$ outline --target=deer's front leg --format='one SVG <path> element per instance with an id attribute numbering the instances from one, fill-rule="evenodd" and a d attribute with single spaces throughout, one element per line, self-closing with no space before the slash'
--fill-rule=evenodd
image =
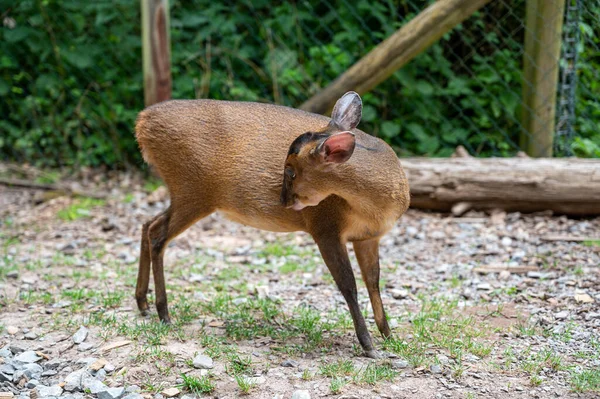
<path id="1" fill-rule="evenodd" d="M 346 301 L 351 314 L 358 339 L 364 351 L 366 356 L 373 358 L 379 358 L 379 355 L 373 346 L 372 340 L 364 319 L 360 310 L 357 298 L 357 288 L 355 279 L 345 245 L 338 236 L 327 236 L 314 237 L 323 258 L 335 281 Z"/>

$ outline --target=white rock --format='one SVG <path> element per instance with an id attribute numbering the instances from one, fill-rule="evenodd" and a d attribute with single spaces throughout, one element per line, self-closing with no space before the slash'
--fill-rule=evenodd
<path id="1" fill-rule="evenodd" d="M 409 295 L 408 291 L 407 290 L 399 289 L 393 289 L 389 292 L 391 293 L 393 298 L 396 299 L 404 299 L 408 297 Z"/>
<path id="2" fill-rule="evenodd" d="M 90 393 L 95 394 L 106 390 L 107 389 L 106 385 L 94 378 L 90 376 L 88 378 L 87 376 L 83 378 L 82 387 L 83 385 L 84 390 L 89 390 Z"/>
<path id="3" fill-rule="evenodd" d="M 108 363 L 104 365 L 104 369 L 107 373 L 111 373 L 115 371 L 115 369 L 116 369 L 114 365 L 110 363 Z"/>
<path id="4" fill-rule="evenodd" d="M 7 325 L 6 330 L 9 335 L 14 335 L 18 333 L 19 329 L 16 327 L 12 326 L 8 326 Z"/>
<path id="5" fill-rule="evenodd" d="M 63 391 L 61 387 L 57 385 L 49 387 L 41 385 L 39 385 L 35 388 L 36 390 L 39 398 L 50 397 L 57 397 L 61 395 Z"/>
<path id="6" fill-rule="evenodd" d="M 569 312 L 567 311 L 562 311 L 555 314 L 555 318 L 559 320 L 567 319 L 569 315 Z"/>
<path id="7" fill-rule="evenodd" d="M 481 283 L 477 285 L 477 289 L 480 290 L 491 290 L 491 285 L 488 283 Z"/>
<path id="8" fill-rule="evenodd" d="M 125 388 L 123 387 L 120 387 L 116 388 L 109 388 L 99 392 L 98 393 L 97 395 L 98 399 L 120 399 L 125 393 Z"/>
<path id="9" fill-rule="evenodd" d="M 266 285 L 259 285 L 255 287 L 256 291 L 256 292 L 259 299 L 266 299 L 269 295 L 269 287 Z"/>
<path id="10" fill-rule="evenodd" d="M 93 348 L 94 346 L 94 344 L 93 344 L 85 342 L 78 345 L 77 350 L 80 352 L 84 352 L 89 350 Z"/>
<path id="11" fill-rule="evenodd" d="M 64 389 L 69 392 L 77 391 L 81 391 L 83 388 L 83 384 L 84 378 L 92 378 L 90 374 L 84 369 L 79 370 L 75 371 L 66 376 L 64 382 L 65 382 Z"/>
<path id="12" fill-rule="evenodd" d="M 86 327 L 82 326 L 81 326 L 77 332 L 72 336 L 72 339 L 75 344 L 80 344 L 85 341 L 88 335 L 89 331 Z"/>
<path id="13" fill-rule="evenodd" d="M 165 397 L 170 398 L 174 397 L 178 395 L 179 395 L 180 391 L 178 388 L 172 387 L 173 388 L 169 388 L 162 391 L 162 393 Z"/>
<path id="14" fill-rule="evenodd" d="M 311 399 L 311 397 L 308 391 L 306 390 L 297 390 L 293 392 L 291 399 Z"/>
<path id="15" fill-rule="evenodd" d="M 15 355 L 14 361 L 22 363 L 22 364 L 27 363 L 33 363 L 37 362 L 43 358 L 39 356 L 33 351 L 25 351 L 16 356 Z"/>
<path id="16" fill-rule="evenodd" d="M 212 369 L 214 366 L 212 358 L 209 357 L 204 355 L 197 355 L 193 360 L 193 365 L 195 368 L 204 369 Z"/>

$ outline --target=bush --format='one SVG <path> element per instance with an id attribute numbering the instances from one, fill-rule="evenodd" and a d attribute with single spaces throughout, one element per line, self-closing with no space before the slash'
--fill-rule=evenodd
<path id="1" fill-rule="evenodd" d="M 76 0 L 0 0 L 0 9 L 7 10 L 0 33 L 0 113 L 0 153 L 9 158 L 48 166 L 69 165 L 108 165 L 115 167 L 141 163 L 133 135 L 134 118 L 143 106 L 139 3 L 126 0 L 83 2 Z M 297 106 L 320 90 L 424 7 L 417 0 L 397 0 L 386 2 L 317 0 L 299 3 L 256 0 L 245 2 L 171 1 L 171 24 L 173 97 L 262 101 Z M 401 154 L 448 156 L 459 143 L 478 155 L 513 155 L 518 149 L 524 0 L 493 2 L 364 97 L 363 129 L 387 140 Z M 597 118 L 600 114 L 598 71 L 598 5 L 589 6 L 582 27 L 587 43 L 580 50 L 580 83 L 577 128 L 579 132 L 574 148 L 578 155 L 599 156 Z"/>

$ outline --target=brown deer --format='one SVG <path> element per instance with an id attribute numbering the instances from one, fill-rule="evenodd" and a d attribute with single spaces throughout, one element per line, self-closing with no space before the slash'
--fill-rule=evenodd
<path id="1" fill-rule="evenodd" d="M 348 92 L 337 101 L 330 118 L 286 107 L 259 103 L 206 100 L 172 100 L 148 107 L 139 114 L 136 124 L 136 136 L 144 158 L 160 174 L 169 190 L 171 202 L 169 207 L 142 226 L 141 250 L 135 299 L 142 314 L 148 314 L 147 296 L 151 264 L 154 278 L 157 310 L 161 322 L 170 323 L 163 267 L 163 256 L 167 243 L 197 221 L 217 211 L 234 221 L 261 229 L 279 232 L 305 231 L 313 237 L 329 270 L 348 305 L 359 341 L 367 357 L 378 357 L 358 304 L 356 282 L 346 248 L 346 242 L 352 242 L 365 284 L 369 293 L 377 326 L 383 336 L 388 337 L 390 332 L 380 295 L 379 239 L 390 230 L 409 205 L 409 190 L 407 180 L 396 154 L 385 142 L 356 129 L 362 115 L 362 101 L 357 93 Z"/>

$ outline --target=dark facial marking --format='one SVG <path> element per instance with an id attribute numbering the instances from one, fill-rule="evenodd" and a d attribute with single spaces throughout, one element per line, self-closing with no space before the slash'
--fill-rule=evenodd
<path id="1" fill-rule="evenodd" d="M 368 151 L 377 152 L 381 152 L 381 149 L 377 148 L 367 147 L 363 146 L 365 145 L 359 144 L 357 141 L 356 146 L 356 147 L 367 150 Z"/>
<path id="2" fill-rule="evenodd" d="M 328 134 L 324 133 L 317 133 L 307 132 L 297 137 L 292 143 L 289 148 L 288 156 L 294 154 L 299 154 L 302 147 L 306 144 L 310 142 L 319 140 L 328 137 Z"/>

